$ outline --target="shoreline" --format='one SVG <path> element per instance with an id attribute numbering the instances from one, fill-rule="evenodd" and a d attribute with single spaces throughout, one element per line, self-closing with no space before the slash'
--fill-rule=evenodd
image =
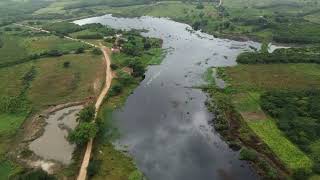
<path id="1" fill-rule="evenodd" d="M 249 162 L 257 173 L 260 176 L 268 179 L 268 171 L 274 169 L 277 171 L 277 175 L 279 179 L 284 179 L 289 176 L 290 172 L 281 161 L 261 139 L 251 130 L 244 120 L 241 115 L 233 106 L 229 96 L 223 92 L 218 88 L 214 84 L 214 87 L 206 87 L 202 88 L 203 92 L 207 94 L 208 96 L 206 103 L 208 110 L 216 115 L 216 117 L 212 119 L 211 124 L 222 137 L 223 140 L 228 144 L 230 148 L 236 151 L 241 151 L 248 148 L 255 151 L 257 156 L 255 160 L 245 159 L 241 159 Z M 264 161 L 264 164 L 260 163 Z"/>

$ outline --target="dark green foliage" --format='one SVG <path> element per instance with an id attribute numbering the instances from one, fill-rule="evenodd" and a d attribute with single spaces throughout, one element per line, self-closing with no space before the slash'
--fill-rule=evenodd
<path id="1" fill-rule="evenodd" d="M 0 12 L 0 26 L 3 26 L 8 25 L 15 22 L 24 20 L 25 19 L 31 18 L 33 12 L 41 8 L 48 6 L 51 2 L 47 1 L 40 1 L 36 0 L 26 1 L 15 1 L 3 0 L 1 1 Z"/>
<path id="2" fill-rule="evenodd" d="M 29 87 L 32 80 L 35 78 L 36 74 L 36 70 L 34 66 L 32 66 L 30 70 L 24 75 L 22 79 L 23 81 L 23 85 Z"/>
<path id="3" fill-rule="evenodd" d="M 63 64 L 64 69 L 65 68 L 69 68 L 70 66 L 70 62 L 69 61 L 65 61 Z"/>
<path id="4" fill-rule="evenodd" d="M 117 96 L 118 95 L 122 92 L 123 88 L 123 85 L 121 84 L 116 84 L 112 86 L 110 91 L 108 95 L 109 97 L 113 96 Z"/>
<path id="5" fill-rule="evenodd" d="M 77 120 L 81 122 L 90 122 L 94 119 L 95 115 L 95 110 L 96 112 L 95 106 L 92 104 L 88 106 L 83 109 L 79 112 Z"/>
<path id="6" fill-rule="evenodd" d="M 110 0 L 106 1 L 102 0 L 98 0 L 96 1 L 81 1 L 74 3 L 71 4 L 64 7 L 64 9 L 68 10 L 69 9 L 86 8 L 94 6 L 99 6 L 106 5 L 112 7 L 120 7 L 137 5 L 148 4 L 154 1 L 152 0 L 133 0 L 135 1 L 129 0 Z"/>
<path id="7" fill-rule="evenodd" d="M 47 56 L 50 57 L 58 57 L 63 55 L 63 53 L 61 51 L 57 50 L 51 50 L 47 52 Z"/>
<path id="8" fill-rule="evenodd" d="M 82 47 L 78 48 L 75 52 L 77 54 L 85 53 L 83 52 L 85 51 L 84 47 Z"/>
<path id="9" fill-rule="evenodd" d="M 95 48 L 92 50 L 92 54 L 97 55 L 101 55 L 102 53 L 102 52 L 99 48 Z"/>
<path id="10" fill-rule="evenodd" d="M 299 170 L 295 170 L 292 176 L 294 180 L 304 180 L 309 179 L 309 178 L 311 174 L 312 173 L 304 169 L 297 169 Z"/>
<path id="11" fill-rule="evenodd" d="M 320 90 L 312 89 L 313 90 L 297 91 L 275 91 L 267 92 L 261 96 L 261 106 L 263 110 L 276 119 L 279 127 L 286 135 L 289 139 L 298 145 L 302 150 L 311 155 L 315 163 L 313 170 L 318 173 L 319 169 L 319 162 L 320 162 L 317 158 L 319 154 L 318 149 L 312 149 L 311 145 L 320 140 L 320 115 Z M 304 173 L 302 170 L 296 172 L 296 177 L 304 177 Z"/>
<path id="12" fill-rule="evenodd" d="M 91 160 L 89 163 L 88 167 L 87 168 L 88 176 L 91 177 L 98 173 L 99 170 L 102 163 L 102 161 L 100 160 Z"/>
<path id="13" fill-rule="evenodd" d="M 246 148 L 242 148 L 240 152 L 240 159 L 242 160 L 255 161 L 258 157 L 257 152 L 255 150 Z"/>
<path id="14" fill-rule="evenodd" d="M 67 35 L 67 34 L 75 32 L 80 31 L 83 29 L 82 27 L 76 24 L 68 22 L 57 22 L 59 23 L 55 23 L 49 24 L 44 26 L 43 28 L 49 31 L 55 32 L 62 35 Z"/>
<path id="15" fill-rule="evenodd" d="M 112 70 L 116 70 L 120 67 L 117 65 L 112 63 L 110 66 Z"/>
<path id="16" fill-rule="evenodd" d="M 28 104 L 26 100 L 22 97 L 18 96 L 5 96 L 0 99 L 0 112 L 3 113 L 7 113 L 16 114 L 24 112 L 27 110 Z"/>
<path id="17" fill-rule="evenodd" d="M 204 5 L 200 2 L 199 2 L 196 7 L 198 9 L 204 9 Z"/>
<path id="18" fill-rule="evenodd" d="M 92 123 L 84 122 L 82 123 L 80 123 L 76 128 L 76 129 L 71 132 L 68 137 L 70 142 L 79 145 L 83 145 L 88 142 L 91 138 L 94 138 L 96 134 L 98 129 L 97 130 L 96 124 Z"/>
<path id="19" fill-rule="evenodd" d="M 0 36 L 0 48 L 2 48 L 4 44 L 3 40 L 2 40 Z"/>
<path id="20" fill-rule="evenodd" d="M 320 63 L 320 48 L 290 48 L 288 49 L 278 49 L 273 52 L 274 53 L 260 52 L 245 52 L 241 54 L 237 57 L 237 61 L 238 63 L 247 64 L 257 64 L 284 63 Z"/>
<path id="21" fill-rule="evenodd" d="M 78 35 L 77 38 L 80 39 L 102 39 L 103 37 L 104 36 L 98 33 L 96 34 L 90 34 Z"/>
<path id="22" fill-rule="evenodd" d="M 118 77 L 117 77 L 120 84 L 124 85 L 122 86 L 127 86 L 131 84 L 134 80 L 132 76 L 127 73 L 122 71 L 118 71 L 117 74 Z"/>
<path id="23" fill-rule="evenodd" d="M 44 171 L 40 169 L 36 169 L 38 170 L 26 170 L 10 178 L 10 180 L 55 180 L 57 179 L 53 176 L 48 174 Z"/>

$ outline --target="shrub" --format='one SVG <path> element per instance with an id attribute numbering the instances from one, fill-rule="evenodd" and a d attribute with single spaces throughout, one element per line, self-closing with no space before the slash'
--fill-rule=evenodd
<path id="1" fill-rule="evenodd" d="M 65 61 L 63 64 L 64 69 L 65 68 L 69 68 L 70 66 L 70 62 L 69 61 Z"/>
<path id="2" fill-rule="evenodd" d="M 204 9 L 204 5 L 202 3 L 198 3 L 200 4 L 197 4 L 196 9 Z"/>
<path id="3" fill-rule="evenodd" d="M 142 173 L 140 171 L 136 170 L 131 173 L 130 174 L 128 179 L 131 180 L 143 180 L 143 176 L 144 177 Z"/>
<path id="4" fill-rule="evenodd" d="M 100 167 L 102 163 L 102 161 L 100 160 L 91 160 L 89 163 L 88 167 L 87 168 L 88 176 L 91 177 L 98 173 Z"/>
<path id="5" fill-rule="evenodd" d="M 84 52 L 85 49 L 82 47 L 78 48 L 75 52 L 77 54 L 85 53 Z"/>
<path id="6" fill-rule="evenodd" d="M 92 50 L 92 54 L 97 55 L 101 55 L 102 53 L 102 52 L 99 48 L 95 48 Z"/>
<path id="7" fill-rule="evenodd" d="M 50 57 L 58 57 L 63 55 L 63 53 L 61 51 L 57 50 L 51 50 L 47 52 L 47 55 Z"/>
<path id="8" fill-rule="evenodd" d="M 22 172 L 8 179 L 17 180 L 56 180 L 55 176 L 49 175 L 44 171 L 40 169 L 36 169 L 38 170 L 25 170 Z"/>
<path id="9" fill-rule="evenodd" d="M 110 66 L 112 70 L 116 70 L 120 67 L 117 65 L 112 63 Z"/>
<path id="10" fill-rule="evenodd" d="M 2 48 L 4 44 L 2 39 L 0 37 L 0 48 Z"/>
<path id="11" fill-rule="evenodd" d="M 114 96 L 118 95 L 122 92 L 123 88 L 124 87 L 120 84 L 117 84 L 113 85 L 109 93 L 109 96 Z"/>
<path id="12" fill-rule="evenodd" d="M 257 158 L 257 152 L 252 149 L 244 148 L 242 148 L 240 152 L 240 160 L 242 160 L 255 161 Z"/>
<path id="13" fill-rule="evenodd" d="M 88 106 L 81 110 L 77 116 L 78 116 L 77 120 L 81 122 L 89 122 L 93 120 L 95 116 L 95 110 L 96 112 L 95 106 L 91 104 L 91 105 Z"/>
<path id="14" fill-rule="evenodd" d="M 83 145 L 88 142 L 91 138 L 94 138 L 97 132 L 97 128 L 95 124 L 93 123 L 83 122 L 78 125 L 75 130 L 74 130 L 69 134 L 68 138 L 71 143 L 74 143 L 78 145 Z"/>
<path id="15" fill-rule="evenodd" d="M 311 174 L 311 172 L 305 169 L 298 169 L 294 171 L 293 176 L 292 174 L 293 179 L 298 180 L 304 180 L 308 179 Z"/>

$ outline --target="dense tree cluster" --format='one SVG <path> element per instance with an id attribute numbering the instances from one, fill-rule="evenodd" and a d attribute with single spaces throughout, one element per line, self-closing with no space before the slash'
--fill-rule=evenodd
<path id="1" fill-rule="evenodd" d="M 320 63 L 320 48 L 291 48 L 287 49 L 278 49 L 271 53 L 265 52 L 245 52 L 241 54 L 237 57 L 237 61 L 238 63 L 249 64 L 261 64 L 282 63 Z"/>
<path id="2" fill-rule="evenodd" d="M 79 125 L 71 132 L 70 132 L 68 137 L 70 142 L 74 143 L 78 145 L 83 145 L 87 142 L 92 138 L 94 138 L 98 130 L 98 129 L 95 123 L 92 123 L 95 117 L 95 107 L 94 105 L 90 105 L 86 107 L 79 112 L 77 120 L 79 121 Z"/>
<path id="3" fill-rule="evenodd" d="M 316 89 L 300 91 L 276 91 L 266 92 L 261 98 L 261 106 L 263 110 L 276 119 L 279 127 L 287 136 L 290 140 L 297 144 L 302 150 L 311 155 L 311 158 L 315 161 L 314 167 L 314 171 L 318 173 L 320 172 L 320 142 L 319 144 L 320 136 L 320 90 Z M 297 172 L 297 176 L 300 176 L 302 173 Z"/>

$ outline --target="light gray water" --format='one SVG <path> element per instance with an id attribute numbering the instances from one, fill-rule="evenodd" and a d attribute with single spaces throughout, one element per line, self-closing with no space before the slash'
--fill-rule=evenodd
<path id="1" fill-rule="evenodd" d="M 163 18 L 144 17 L 138 18 L 117 18 L 110 15 L 103 16 L 74 21 L 78 24 L 99 23 L 121 29 L 145 29 L 150 31 L 142 35 L 164 39 L 164 48 L 170 49 L 162 64 L 158 66 L 151 66 L 146 73 L 146 77 L 129 97 L 124 107 L 115 114 L 115 122 L 122 136 L 119 140 L 120 144 L 126 146 L 140 169 L 151 180 L 205 180 L 236 179 L 245 180 L 258 179 L 257 175 L 246 162 L 238 160 L 239 153 L 231 150 L 209 123 L 215 116 L 208 112 L 204 104 L 207 98 L 205 93 L 197 89 L 185 88 L 203 84 L 202 75 L 208 67 L 217 66 L 231 66 L 236 64 L 235 59 L 239 53 L 250 50 L 249 46 L 253 46 L 259 49 L 260 44 L 253 42 L 240 42 L 224 39 L 218 39 L 201 32 L 191 33 L 187 29 L 191 29 L 190 26 Z"/>
<path id="2" fill-rule="evenodd" d="M 47 160 L 52 160 L 60 162 L 66 165 L 70 164 L 72 159 L 72 154 L 74 150 L 75 145 L 69 143 L 67 139 L 68 133 L 68 129 L 70 130 L 75 128 L 77 126 L 76 115 L 84 106 L 73 106 L 57 111 L 49 116 L 46 120 L 47 124 L 45 127 L 43 135 L 37 139 L 32 142 L 29 146 L 30 150 L 31 150 L 37 155 Z"/>

